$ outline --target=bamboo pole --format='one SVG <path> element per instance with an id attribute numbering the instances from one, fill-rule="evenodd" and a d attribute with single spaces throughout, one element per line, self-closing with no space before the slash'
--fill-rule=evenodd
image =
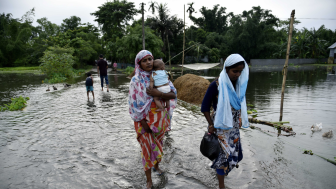
<path id="1" fill-rule="evenodd" d="M 285 123 L 290 123 L 288 122 L 271 122 L 263 120 L 259 120 L 254 118 L 248 118 L 248 120 L 250 123 L 254 123 L 267 125 L 272 127 L 277 128 L 284 131 L 289 132 L 293 132 L 292 127 L 284 125 L 282 124 Z"/>
<path id="2" fill-rule="evenodd" d="M 283 79 L 281 95 L 280 113 L 280 116 L 279 121 L 282 121 L 283 113 L 283 107 L 284 95 L 286 80 L 287 72 L 288 62 L 290 51 L 290 47 L 292 35 L 293 27 L 294 18 L 295 14 L 295 10 L 292 10 L 291 15 L 289 30 L 288 42 L 287 47 L 286 59 L 285 64 L 283 70 Z M 278 130 L 279 133 L 281 133 L 281 130 Z"/>
<path id="3" fill-rule="evenodd" d="M 184 6 L 184 27 L 183 32 L 184 30 L 183 35 L 183 51 L 182 62 L 182 66 L 181 77 L 183 75 L 183 71 L 184 57 L 185 42 L 185 4 Z"/>

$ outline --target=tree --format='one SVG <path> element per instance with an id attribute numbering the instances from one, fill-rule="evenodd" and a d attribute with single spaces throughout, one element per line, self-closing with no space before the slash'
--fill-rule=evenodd
<path id="1" fill-rule="evenodd" d="M 148 10 L 152 10 L 151 11 L 153 15 L 155 13 L 156 5 L 157 7 L 157 2 L 151 1 L 149 3 L 150 5 Z"/>
<path id="2" fill-rule="evenodd" d="M 52 79 L 61 78 L 61 80 L 65 80 L 62 78 L 69 78 L 73 77 L 72 65 L 74 64 L 73 56 L 72 55 L 74 51 L 74 49 L 70 48 L 62 48 L 55 46 L 57 47 L 49 47 L 45 52 L 43 56 L 40 60 L 41 64 L 40 63 L 40 68 L 43 73 L 46 74 L 49 79 Z"/>
<path id="3" fill-rule="evenodd" d="M 81 24 L 81 18 L 76 16 L 72 16 L 69 18 L 64 19 L 62 24 L 61 25 L 63 31 L 65 32 L 69 30 L 73 30 L 80 26 Z"/>
<path id="4" fill-rule="evenodd" d="M 135 16 L 138 12 L 133 2 L 128 2 L 125 0 L 120 1 L 118 0 L 113 0 L 113 2 L 107 2 L 102 5 L 103 6 L 98 7 L 99 10 L 93 13 L 89 13 L 97 18 L 94 21 L 98 22 L 102 26 L 102 30 L 107 39 L 112 39 L 114 42 L 117 37 L 121 38 L 125 32 L 125 28 L 130 20 L 133 20 L 133 16 Z"/>
<path id="5" fill-rule="evenodd" d="M 202 17 L 196 18 L 190 14 L 189 18 L 200 28 L 208 32 L 216 32 L 220 34 L 221 34 L 227 31 L 228 23 L 228 18 L 234 14 L 232 13 L 226 14 L 226 8 L 224 7 L 220 7 L 219 3 L 218 5 L 214 5 L 213 9 L 208 9 L 204 6 L 199 10 L 202 15 Z"/>
<path id="6" fill-rule="evenodd" d="M 117 50 L 117 54 L 116 55 L 119 60 L 127 61 L 129 62 L 133 62 L 136 55 L 142 48 L 142 34 L 141 30 L 142 26 L 139 24 L 134 25 L 136 26 L 130 27 L 129 27 L 127 31 L 127 35 L 126 35 L 120 39 L 117 39 L 116 44 Z M 147 27 L 145 27 L 146 43 L 146 49 L 153 53 L 154 58 L 155 57 L 163 57 L 164 55 L 161 50 L 163 43 L 161 39 L 154 34 L 154 31 Z"/>
<path id="7" fill-rule="evenodd" d="M 99 42 L 99 32 L 98 28 L 88 22 L 87 24 L 82 24 L 78 27 L 73 30 L 67 30 L 66 32 L 60 33 L 56 36 L 52 36 L 47 39 L 48 46 L 58 46 L 62 48 L 67 48 L 72 47 L 74 50 L 73 54 L 75 62 L 74 67 L 79 67 L 83 65 L 83 63 L 92 63 L 97 56 L 98 56 L 98 52 L 102 52 L 102 48 Z"/>
<path id="8" fill-rule="evenodd" d="M 32 30 L 35 28 L 32 25 L 34 13 L 34 8 L 23 15 L 21 19 L 14 19 L 11 14 L 0 14 L 0 44 L 1 42 L 0 49 L 0 66 L 23 66 L 27 65 L 31 63 L 31 57 L 28 52 L 32 47 L 31 40 L 33 36 Z"/>
<path id="9" fill-rule="evenodd" d="M 191 14 L 195 12 L 196 13 L 194 8 L 193 7 L 194 2 L 186 4 L 189 5 L 189 6 L 186 12 L 189 12 L 189 17 L 190 17 L 193 15 Z"/>
<path id="10" fill-rule="evenodd" d="M 248 11 L 243 11 L 242 15 L 233 16 L 230 21 L 231 25 L 229 30 L 226 32 L 225 37 L 228 41 L 227 43 L 230 48 L 230 53 L 239 53 L 248 61 L 252 58 L 268 58 L 272 57 L 278 46 L 276 39 L 277 32 L 275 29 L 278 25 L 279 19 L 272 14 L 270 10 L 264 10 L 260 6 L 256 7 L 252 7 L 252 9 Z"/>
<path id="11" fill-rule="evenodd" d="M 169 44 L 169 40 L 168 36 L 172 36 L 174 35 L 172 31 L 178 32 L 177 27 L 178 29 L 182 28 L 180 27 L 181 21 L 183 24 L 183 21 L 175 16 L 176 15 L 172 16 L 168 15 L 169 11 L 167 7 L 167 4 L 163 4 L 161 3 L 156 5 L 155 7 L 159 15 L 156 15 L 147 19 L 147 25 L 152 29 L 158 32 L 164 44 L 162 50 L 166 55 L 166 48 Z"/>

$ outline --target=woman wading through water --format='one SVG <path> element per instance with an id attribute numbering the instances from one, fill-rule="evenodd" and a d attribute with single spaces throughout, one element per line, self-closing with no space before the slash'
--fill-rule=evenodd
<path id="1" fill-rule="evenodd" d="M 176 105 L 176 89 L 170 81 L 171 92 L 167 93 L 163 93 L 154 88 L 149 90 L 150 81 L 150 77 L 153 67 L 153 57 L 152 53 L 146 50 L 142 50 L 137 55 L 135 59 L 135 74 L 131 80 L 129 90 L 129 112 L 134 122 L 135 130 L 137 134 L 137 138 L 142 150 L 141 154 L 143 166 L 147 180 L 146 188 L 151 188 L 153 184 L 151 177 L 151 169 L 154 168 L 160 176 L 163 172 L 159 167 L 159 163 L 161 162 L 163 153 L 163 144 L 162 142 L 165 135 L 165 132 L 170 131 L 170 126 L 173 110 Z M 153 97 L 160 97 L 163 99 L 170 100 L 170 107 L 169 107 L 163 111 L 156 111 L 157 108 L 155 102 L 153 101 Z M 164 101 L 160 100 L 163 106 Z"/>
<path id="2" fill-rule="evenodd" d="M 220 74 L 220 77 L 211 83 L 204 97 L 201 109 L 209 125 L 208 130 L 209 133 L 214 133 L 218 136 L 218 140 L 221 147 L 219 156 L 212 163 L 211 168 L 216 169 L 220 189 L 225 188 L 224 182 L 224 178 L 234 167 L 238 167 L 238 162 L 242 160 L 243 157 L 239 129 L 241 126 L 245 128 L 249 127 L 245 95 L 249 77 L 249 73 L 248 66 L 243 57 L 238 54 L 231 54 L 226 60 L 224 64 L 224 68 Z M 210 108 L 212 104 L 214 111 L 211 115 L 210 113 Z"/>

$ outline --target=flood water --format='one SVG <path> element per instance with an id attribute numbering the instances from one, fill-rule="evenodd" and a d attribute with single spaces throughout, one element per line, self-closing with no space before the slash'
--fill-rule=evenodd
<path id="1" fill-rule="evenodd" d="M 60 84 L 55 85 L 59 90 L 46 92 L 47 86 L 41 82 L 45 77 L 29 74 L 0 74 L 0 104 L 9 103 L 10 97 L 23 96 L 31 97 L 24 111 L 0 112 L 0 188 L 142 188 L 146 181 L 140 158 L 140 147 L 137 141 L 133 123 L 128 113 L 127 100 L 129 81 L 124 75 L 109 71 L 110 93 L 100 91 L 100 79 L 94 74 L 94 84 L 95 100 L 87 101 L 84 77 L 78 78 L 71 82 L 72 86 L 66 89 Z M 234 169 L 225 180 L 226 188 L 336 188 L 336 166 L 318 156 L 330 159 L 336 158 L 336 136 L 329 139 L 321 137 L 324 132 L 331 130 L 335 133 L 336 109 L 336 84 L 335 67 L 302 66 L 289 69 L 285 96 L 283 121 L 289 121 L 297 135 L 288 137 L 277 137 L 273 128 L 252 123 L 266 132 L 247 128 L 241 130 L 244 157 L 238 169 Z M 180 101 L 174 113 L 171 132 L 164 139 L 164 159 L 161 165 L 165 173 L 163 177 L 153 173 L 154 188 L 214 188 L 218 186 L 215 171 L 209 167 L 209 161 L 199 153 L 199 146 L 206 127 L 206 121 L 199 109 Z M 251 68 L 249 84 L 246 95 L 248 104 L 253 104 L 258 112 L 258 120 L 278 121 L 279 115 L 282 79 L 281 68 Z M 220 70 L 212 70 L 192 72 L 200 75 L 213 77 L 218 75 Z M 315 123 L 322 123 L 323 127 L 321 132 L 312 133 L 309 128 Z M 303 154 L 304 149 L 313 151 L 314 155 Z"/>

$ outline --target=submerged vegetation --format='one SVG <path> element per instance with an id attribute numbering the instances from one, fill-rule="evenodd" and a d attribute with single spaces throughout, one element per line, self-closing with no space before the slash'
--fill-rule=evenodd
<path id="1" fill-rule="evenodd" d="M 20 96 L 16 98 L 11 98 L 11 103 L 9 104 L 4 104 L 4 106 L 0 106 L 0 111 L 4 111 L 7 110 L 12 111 L 21 110 L 27 106 L 26 103 L 27 105 L 27 100 L 29 100 L 29 97 L 24 97 Z"/>

